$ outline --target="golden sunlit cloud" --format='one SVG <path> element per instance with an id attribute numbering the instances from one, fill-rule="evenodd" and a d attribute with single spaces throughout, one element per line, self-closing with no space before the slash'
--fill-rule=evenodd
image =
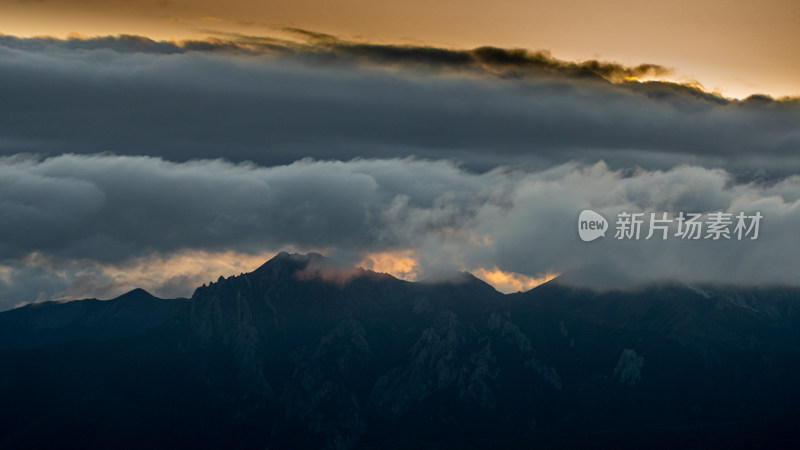
<path id="1" fill-rule="evenodd" d="M 128 266 L 122 267 L 111 266 L 106 269 L 106 273 L 115 277 L 121 277 L 131 269 L 145 277 L 155 280 L 165 280 L 176 277 L 200 273 L 207 273 L 211 274 L 210 282 L 220 276 L 227 276 L 252 271 L 274 256 L 275 252 L 253 255 L 245 254 L 232 251 L 218 252 L 211 252 L 199 250 L 188 250 L 165 257 L 156 257 L 136 261 L 133 267 Z"/>
<path id="2" fill-rule="evenodd" d="M 543 275 L 536 277 L 532 277 L 513 272 L 505 272 L 495 267 L 491 269 L 479 268 L 472 273 L 477 277 L 490 284 L 499 291 L 505 293 L 510 293 L 529 290 L 555 278 L 560 274 L 548 272 Z"/>
<path id="3" fill-rule="evenodd" d="M 53 297 L 62 300 L 86 297 L 94 297 L 103 299 L 116 297 L 134 288 L 141 287 L 160 297 L 190 296 L 193 289 L 205 283 L 216 280 L 220 276 L 226 277 L 252 271 L 274 256 L 273 252 L 254 255 L 245 254 L 232 251 L 218 252 L 211 252 L 199 250 L 188 250 L 167 256 L 154 256 L 136 259 L 132 262 L 119 265 L 105 265 L 93 266 L 77 273 L 73 281 L 67 290 Z"/>
<path id="4" fill-rule="evenodd" d="M 413 281 L 418 280 L 422 272 L 422 268 L 415 249 L 371 253 L 367 254 L 358 265 L 363 268 L 383 273 L 387 273 L 398 278 Z M 536 278 L 513 272 L 506 272 L 494 267 L 490 269 L 480 268 L 472 272 L 474 275 L 491 285 L 500 292 L 507 293 L 526 291 L 555 278 L 560 274 L 548 272 Z"/>
<path id="5" fill-rule="evenodd" d="M 362 260 L 357 266 L 380 273 L 387 273 L 397 278 L 412 281 L 417 280 L 421 272 L 421 268 L 415 250 L 398 250 L 393 251 L 370 253 L 365 255 Z"/>

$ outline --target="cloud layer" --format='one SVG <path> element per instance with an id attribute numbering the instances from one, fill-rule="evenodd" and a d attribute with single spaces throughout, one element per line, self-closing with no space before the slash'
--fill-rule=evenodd
<path id="1" fill-rule="evenodd" d="M 643 282 L 676 279 L 693 283 L 796 284 L 800 255 L 796 246 L 796 224 L 800 222 L 800 177 L 794 176 L 770 184 L 738 183 L 727 171 L 682 165 L 666 171 L 614 171 L 601 163 L 590 165 L 570 163 L 541 170 L 497 169 L 477 174 L 449 162 L 408 159 L 355 160 L 350 162 L 300 161 L 289 165 L 269 167 L 212 160 L 175 163 L 148 157 L 64 155 L 42 160 L 18 157 L 0 160 L 0 252 L 6 276 L 0 276 L 0 296 L 7 307 L 29 298 L 11 298 L 28 284 L 45 293 L 42 298 L 59 295 L 92 296 L 127 269 L 131 283 L 150 261 L 164 261 L 187 252 L 228 253 L 231 258 L 268 254 L 282 248 L 315 249 L 356 262 L 368 254 L 394 251 L 417 261 L 403 263 L 423 278 L 451 270 L 498 270 L 536 277 L 550 272 L 571 274 L 575 283 L 601 287 L 628 286 Z M 613 221 L 618 212 L 760 212 L 764 216 L 758 240 L 701 241 L 617 241 L 610 237 L 589 244 L 578 240 L 577 214 L 589 207 Z M 189 294 L 199 279 L 190 277 L 160 292 Z M 87 286 L 80 295 L 75 279 Z"/>
<path id="2" fill-rule="evenodd" d="M 686 86 L 657 83 L 610 83 L 624 77 L 659 73 L 667 69 L 652 64 L 632 68 L 599 62 L 573 63 L 554 60 L 546 54 L 491 48 L 470 51 L 348 43 L 316 35 L 309 44 L 242 36 L 225 40 L 167 43 L 132 37 L 60 40 L 52 39 L 22 39 L 5 36 L 0 40 L 0 154 L 32 153 L 54 155 L 66 152 L 92 154 L 99 152 L 154 156 L 176 161 L 222 157 L 235 162 L 252 161 L 262 165 L 287 164 L 301 158 L 339 159 L 410 156 L 453 159 L 481 171 L 504 165 L 543 167 L 578 159 L 588 162 L 605 161 L 612 167 L 668 168 L 681 163 L 724 168 L 747 178 L 785 176 L 800 170 L 800 108 L 796 101 L 775 101 L 760 96 L 742 102 L 723 99 Z"/>

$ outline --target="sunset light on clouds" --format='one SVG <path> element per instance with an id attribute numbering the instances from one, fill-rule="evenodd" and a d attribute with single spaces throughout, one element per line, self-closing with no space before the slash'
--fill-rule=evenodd
<path id="1" fill-rule="evenodd" d="M 647 2 L 624 0 L 600 3 L 587 0 L 517 2 L 503 3 L 502 7 L 482 1 L 413 1 L 376 3 L 359 0 L 340 2 L 311 0 L 283 3 L 242 0 L 219 2 L 209 0 L 128 2 L 120 0 L 92 3 L 75 0 L 28 2 L 4 0 L 0 3 L 0 32 L 11 35 L 64 37 L 75 32 L 88 36 L 134 34 L 157 39 L 201 39 L 226 33 L 235 33 L 250 36 L 291 37 L 286 28 L 299 28 L 360 42 L 423 45 L 445 48 L 468 49 L 486 45 L 549 51 L 559 59 L 577 61 L 597 59 L 632 65 L 653 62 L 676 70 L 667 80 L 683 83 L 700 83 L 705 89 L 741 99 L 757 92 L 777 97 L 800 95 L 796 74 L 800 69 L 793 53 L 800 45 L 795 31 L 800 5 L 791 0 L 771 0 L 764 2 L 729 2 L 713 0 L 666 2 Z"/>
<path id="2" fill-rule="evenodd" d="M 509 293 L 526 291 L 556 278 L 559 274 L 548 273 L 538 277 L 532 277 L 517 273 L 511 272 L 504 272 L 495 267 L 488 270 L 481 268 L 474 271 L 474 275 L 490 284 L 500 292 Z"/>
<path id="3" fill-rule="evenodd" d="M 418 260 L 416 259 L 415 250 L 399 250 L 397 251 L 372 253 L 365 255 L 363 260 L 357 264 L 360 267 L 382 273 L 387 273 L 399 278 L 411 281 L 417 280 L 420 274 L 420 269 Z"/>

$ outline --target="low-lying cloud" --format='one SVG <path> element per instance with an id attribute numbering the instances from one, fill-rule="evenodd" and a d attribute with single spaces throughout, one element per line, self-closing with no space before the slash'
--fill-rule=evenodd
<path id="1" fill-rule="evenodd" d="M 23 301 L 70 295 L 76 297 L 94 296 L 115 279 L 139 280 L 148 289 L 147 277 L 136 277 L 150 261 L 161 261 L 190 252 L 239 255 L 265 255 L 280 249 L 317 250 L 356 262 L 368 255 L 394 252 L 412 260 L 403 263 L 421 278 L 453 270 L 497 270 L 537 278 L 549 273 L 570 273 L 575 283 L 599 287 L 629 286 L 643 282 L 676 280 L 693 283 L 758 284 L 797 284 L 796 268 L 800 266 L 800 253 L 794 244 L 800 217 L 800 177 L 793 176 L 768 183 L 741 183 L 724 170 L 682 165 L 665 171 L 614 171 L 604 164 L 569 163 L 540 170 L 500 168 L 478 174 L 450 162 L 409 159 L 354 160 L 347 162 L 302 160 L 289 165 L 269 167 L 212 160 L 176 163 L 157 158 L 104 155 L 64 155 L 46 159 L 17 157 L 0 159 L 0 295 L 6 308 Z M 616 241 L 611 235 L 592 243 L 581 242 L 577 233 L 577 213 L 589 207 L 613 221 L 617 212 L 759 212 L 764 216 L 758 240 L 658 240 Z M 167 277 L 159 281 L 163 293 L 191 295 L 190 285 L 200 279 Z M 38 293 L 33 299 L 15 296 L 33 289 Z"/>

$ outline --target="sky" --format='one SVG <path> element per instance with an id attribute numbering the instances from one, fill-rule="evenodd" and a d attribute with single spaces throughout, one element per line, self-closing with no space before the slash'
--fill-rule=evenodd
<path id="1" fill-rule="evenodd" d="M 627 289 L 652 282 L 740 285 L 797 285 L 800 266 L 800 104 L 796 82 L 796 6 L 790 3 L 698 2 L 645 7 L 643 3 L 547 3 L 407 2 L 394 4 L 293 2 L 289 3 L 82 2 L 45 0 L 40 2 L 0 2 L 0 270 L 0 310 L 36 301 L 115 296 L 140 286 L 161 297 L 189 296 L 202 283 L 253 270 L 279 251 L 318 252 L 345 262 L 414 281 L 468 270 L 504 292 L 527 290 L 560 274 L 569 282 L 596 289 Z M 619 213 L 642 213 L 761 214 L 758 239 L 676 239 L 677 222 L 672 222 L 666 239 L 617 239 L 613 236 Z M 587 208 L 602 214 L 612 227 L 601 240 L 582 242 L 577 231 L 579 213 Z"/>
<path id="2" fill-rule="evenodd" d="M 278 1 L 234 0 L 224 2 L 205 0 L 186 1 L 160 0 L 130 2 L 123 0 L 94 1 L 88 0 L 0 0 L 0 33 L 19 36 L 46 35 L 64 37 L 70 33 L 89 35 L 135 34 L 160 39 L 206 38 L 220 32 L 232 32 L 259 36 L 280 34 L 281 30 L 289 26 L 366 42 L 420 44 L 446 48 L 467 49 L 486 45 L 549 51 L 558 58 L 573 61 L 600 59 L 630 65 L 656 63 L 675 69 L 672 81 L 699 82 L 708 90 L 739 98 L 758 92 L 778 97 L 800 95 L 800 61 L 795 56 L 800 40 L 796 24 L 800 16 L 800 3 L 790 0 L 732 1 L 720 0 L 680 0 L 669 2 L 618 0 L 599 2 L 588 0 L 539 1 L 429 0 L 381 1 L 352 0 L 346 1 L 318 0 Z"/>

